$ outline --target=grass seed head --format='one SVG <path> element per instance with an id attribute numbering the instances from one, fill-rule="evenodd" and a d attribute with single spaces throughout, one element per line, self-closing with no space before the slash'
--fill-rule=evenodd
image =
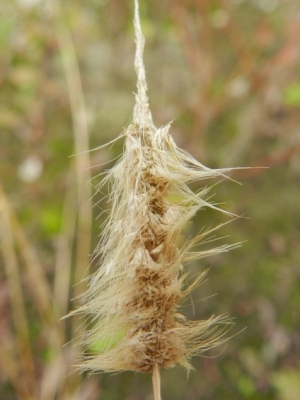
<path id="1" fill-rule="evenodd" d="M 179 364 L 190 370 L 190 358 L 225 341 L 224 335 L 228 328 L 228 319 L 223 316 L 201 321 L 188 321 L 179 310 L 180 304 L 196 284 L 187 289 L 184 283 L 183 262 L 228 250 L 229 246 L 221 246 L 216 249 L 194 253 L 190 252 L 190 247 L 195 243 L 203 241 L 210 232 L 203 232 L 187 244 L 179 247 L 179 238 L 183 226 L 202 207 L 217 208 L 204 199 L 208 190 L 204 189 L 195 195 L 187 185 L 193 181 L 222 176 L 226 170 L 212 170 L 202 165 L 191 156 L 177 147 L 169 132 L 170 125 L 155 128 L 148 103 L 146 77 L 143 59 L 144 40 L 139 19 L 138 4 L 136 0 L 134 22 L 136 38 L 135 68 L 137 75 L 137 92 L 132 122 L 123 134 L 125 141 L 124 153 L 119 161 L 107 174 L 103 182 L 111 182 L 111 198 L 112 208 L 104 229 L 100 243 L 96 251 L 101 256 L 101 267 L 91 278 L 84 305 L 77 311 L 91 316 L 94 322 L 91 330 L 85 333 L 82 341 L 95 351 L 82 363 L 82 368 L 92 371 L 108 371 L 131 370 L 141 372 L 151 372 L 155 365 L 168 368 Z"/>

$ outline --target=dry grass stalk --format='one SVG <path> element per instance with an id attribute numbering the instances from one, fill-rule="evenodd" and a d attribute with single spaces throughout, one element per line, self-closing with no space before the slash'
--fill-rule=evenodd
<path id="1" fill-rule="evenodd" d="M 57 297 L 55 301 L 59 301 L 58 307 L 60 313 L 67 307 L 68 291 L 71 278 L 72 248 L 72 236 L 76 234 L 76 247 L 74 279 L 77 283 L 74 287 L 72 293 L 76 300 L 80 294 L 86 289 L 86 282 L 79 282 L 83 275 L 87 273 L 89 266 L 89 260 L 87 255 L 90 254 L 91 242 L 91 232 L 92 212 L 90 203 L 91 195 L 91 188 L 89 184 L 90 178 L 90 163 L 88 150 L 89 146 L 89 136 L 87 116 L 78 62 L 74 45 L 70 31 L 62 21 L 63 15 L 63 2 L 60 0 L 52 0 L 51 5 L 51 14 L 64 68 L 71 109 L 75 154 L 74 165 L 71 166 L 71 172 L 74 168 L 77 182 L 77 195 L 74 196 L 77 203 L 78 213 L 72 213 L 72 205 L 76 206 L 73 199 L 69 197 L 66 206 L 68 209 L 64 215 L 65 227 L 66 229 L 61 238 L 60 249 L 58 256 L 57 272 L 62 265 L 64 265 L 62 272 L 56 274 L 54 292 Z M 84 330 L 84 325 L 79 321 L 74 319 L 72 322 L 72 337 Z M 70 388 L 80 387 L 82 376 L 72 374 Z M 72 364 L 74 355 L 82 350 L 81 346 L 78 342 L 75 350 L 73 345 L 70 355 Z M 67 239 L 64 234 L 69 228 L 69 238 Z M 75 230 L 75 221 L 76 219 L 77 225 Z"/>
<path id="2" fill-rule="evenodd" d="M 96 253 L 101 255 L 101 267 L 92 277 L 85 298 L 85 304 L 74 312 L 90 315 L 94 323 L 94 327 L 83 336 L 83 341 L 88 347 L 98 343 L 100 351 L 90 356 L 81 364 L 81 368 L 92 372 L 129 370 L 147 373 L 152 371 L 155 399 L 160 399 L 159 368 L 181 365 L 188 370 L 192 367 L 189 361 L 192 356 L 201 354 L 208 349 L 223 343 L 228 326 L 227 316 L 212 317 L 203 321 L 189 321 L 179 311 L 180 304 L 202 279 L 204 273 L 188 288 L 183 288 L 185 277 L 182 265 L 188 261 L 226 251 L 231 247 L 226 245 L 206 251 L 192 252 L 192 247 L 206 240 L 215 228 L 202 233 L 179 248 L 178 241 L 183 226 L 199 210 L 204 207 L 218 208 L 206 200 L 207 187 L 194 194 L 186 184 L 193 181 L 219 177 L 229 170 L 212 170 L 199 163 L 191 156 L 178 148 L 169 133 L 170 125 L 156 129 L 149 108 L 143 58 L 144 38 L 142 34 L 136 0 L 134 21 L 136 37 L 136 50 L 135 65 L 138 89 L 132 122 L 121 136 L 125 138 L 125 148 L 122 158 L 107 174 L 102 184 L 109 182 L 112 188 L 110 197 L 112 208 Z"/>
<path id="3" fill-rule="evenodd" d="M 16 378 L 12 379 L 16 382 L 16 387 L 21 387 L 21 393 L 23 393 L 24 399 L 38 399 L 38 389 L 32 350 L 30 343 L 29 325 L 26 314 L 24 298 L 18 259 L 15 250 L 15 245 L 12 232 L 11 219 L 11 213 L 4 192 L 0 185 L 0 255 L 2 252 L 4 268 L 6 272 L 10 298 L 12 318 L 13 320 L 17 338 L 16 342 L 17 346 L 14 350 L 15 356 L 18 352 L 18 367 L 26 378 L 26 385 L 19 385 Z M 12 373 L 16 369 L 8 364 L 12 363 L 7 363 L 8 371 Z M 5 353 L 3 356 L 5 360 Z"/>

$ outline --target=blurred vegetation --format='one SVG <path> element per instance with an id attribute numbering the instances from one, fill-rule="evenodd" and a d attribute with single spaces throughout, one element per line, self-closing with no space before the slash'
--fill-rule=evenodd
<path id="1" fill-rule="evenodd" d="M 228 243 L 247 241 L 238 249 L 189 266 L 190 276 L 210 266 L 209 280 L 195 292 L 184 310 L 193 318 L 206 318 L 212 314 L 228 313 L 235 318 L 234 336 L 225 347 L 208 352 L 205 357 L 192 360 L 196 370 L 187 379 L 183 370 L 177 368 L 163 372 L 162 389 L 163 400 L 198 399 L 297 400 L 300 392 L 300 268 L 300 156 L 300 8 L 298 0 L 140 0 L 142 23 L 147 42 L 145 56 L 151 109 L 157 126 L 174 120 L 172 132 L 177 144 L 191 153 L 204 164 L 212 168 L 238 166 L 269 167 L 237 170 L 229 176 L 243 185 L 227 180 L 213 189 L 214 201 L 230 212 L 250 218 L 240 218 L 222 227 L 218 234 Z M 83 327 L 82 320 L 58 320 L 76 306 L 85 284 L 78 284 L 81 278 L 88 275 L 89 255 L 95 247 L 108 205 L 103 194 L 94 190 L 99 174 L 111 165 L 122 149 L 122 143 L 100 150 L 71 157 L 115 138 L 130 121 L 134 102 L 135 78 L 133 65 L 134 45 L 132 20 L 133 0 L 63 0 L 0 0 L 0 263 L 0 372 L 1 400 L 72 399 L 150 400 L 152 391 L 150 377 L 131 373 L 85 377 L 77 374 L 71 366 L 81 348 L 73 340 Z M 208 210 L 201 212 L 187 234 L 228 221 L 224 215 Z"/>

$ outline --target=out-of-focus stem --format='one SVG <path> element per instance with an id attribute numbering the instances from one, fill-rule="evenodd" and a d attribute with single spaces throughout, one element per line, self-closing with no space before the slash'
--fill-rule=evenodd
<path id="1" fill-rule="evenodd" d="M 51 14 L 64 69 L 69 97 L 71 113 L 73 125 L 73 131 L 75 154 L 75 170 L 77 182 L 77 205 L 78 209 L 76 231 L 76 249 L 74 279 L 75 282 L 82 282 L 75 286 L 72 294 L 75 299 L 75 307 L 79 297 L 86 289 L 86 282 L 82 281 L 83 277 L 87 272 L 89 265 L 89 258 L 91 243 L 91 235 L 92 213 L 90 202 L 92 196 L 90 183 L 90 171 L 89 169 L 90 163 L 88 151 L 89 149 L 89 142 L 88 121 L 79 67 L 74 44 L 68 27 L 64 24 L 63 19 L 62 0 L 52 0 Z M 74 388 L 79 387 L 82 379 L 82 375 L 76 375 L 76 377 L 72 378 L 67 392 L 74 393 Z M 72 336 L 79 335 L 85 325 L 74 319 L 72 322 Z M 71 352 L 69 364 L 74 364 L 74 352 Z M 65 256 L 71 257 L 70 249 L 65 248 Z M 71 279 L 65 272 L 65 285 Z M 65 290 L 63 302 L 65 303 L 67 293 Z M 65 309 L 67 304 L 60 303 Z M 78 343 L 76 352 L 80 352 Z M 76 393 L 74 399 L 78 398 Z M 74 219 L 71 223 L 74 225 Z"/>
<path id="2" fill-rule="evenodd" d="M 16 332 L 16 341 L 19 361 L 22 372 L 25 376 L 24 381 L 27 385 L 24 385 L 24 398 L 28 396 L 31 390 L 32 399 L 38 399 L 38 388 L 32 349 L 30 343 L 30 339 L 29 326 L 25 308 L 25 302 L 23 294 L 22 284 L 18 261 L 15 251 L 15 244 L 12 231 L 11 219 L 11 215 L 4 192 L 0 186 L 0 249 L 3 256 L 3 262 L 6 272 L 10 298 L 12 317 Z"/>

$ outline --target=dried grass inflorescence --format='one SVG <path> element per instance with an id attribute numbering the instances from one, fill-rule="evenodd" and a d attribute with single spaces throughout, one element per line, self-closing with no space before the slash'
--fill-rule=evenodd
<path id="1" fill-rule="evenodd" d="M 191 356 L 200 354 L 207 349 L 224 342 L 229 320 L 225 316 L 215 317 L 202 321 L 189 321 L 179 311 L 180 304 L 201 280 L 203 273 L 190 287 L 186 286 L 183 266 L 185 262 L 228 250 L 229 246 L 222 246 L 206 251 L 191 252 L 193 246 L 206 240 L 213 230 L 203 232 L 180 247 L 179 242 L 182 227 L 202 207 L 218 208 L 206 201 L 207 187 L 195 194 L 186 186 L 189 182 L 222 176 L 227 170 L 212 170 L 205 167 L 188 154 L 178 148 L 169 133 L 170 124 L 157 129 L 153 123 L 148 103 L 143 54 L 144 42 L 139 19 L 137 0 L 135 14 L 136 50 L 135 67 L 138 78 L 136 100 L 132 122 L 122 135 L 125 139 L 125 148 L 121 159 L 107 174 L 102 184 L 109 182 L 111 186 L 111 198 L 112 208 L 96 252 L 101 255 L 101 266 L 91 279 L 84 305 L 77 311 L 93 317 L 94 327 L 84 335 L 85 345 L 99 344 L 99 352 L 86 358 L 81 367 L 91 371 L 108 371 L 131 370 L 141 372 L 150 372 L 159 367 L 183 366 L 189 370 Z"/>

